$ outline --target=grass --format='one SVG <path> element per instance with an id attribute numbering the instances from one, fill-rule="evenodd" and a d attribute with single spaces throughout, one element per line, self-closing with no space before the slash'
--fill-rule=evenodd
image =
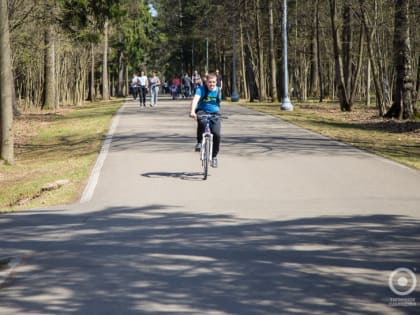
<path id="1" fill-rule="evenodd" d="M 318 103 L 293 103 L 294 111 L 284 111 L 280 110 L 280 104 L 266 103 L 248 103 L 243 103 L 243 105 L 254 110 L 278 117 L 291 123 L 316 132 L 323 135 L 395 161 L 415 169 L 420 170 L 420 120 L 408 121 L 400 121 L 380 118 L 375 107 L 367 107 L 361 104 L 355 104 L 352 112 L 341 112 L 339 104 L 330 102 Z"/>
<path id="2" fill-rule="evenodd" d="M 22 209 L 70 203 L 75 201 L 79 198 L 100 148 L 103 139 L 107 132 L 112 116 L 122 104 L 122 100 L 114 100 L 114 101 L 95 103 L 83 106 L 66 108 L 53 112 L 31 111 L 16 118 L 14 126 L 15 132 L 15 162 L 14 166 L 0 165 L 0 212 L 12 211 Z M 43 191 L 41 187 L 62 179 L 67 180 L 68 183 L 52 191 Z"/>

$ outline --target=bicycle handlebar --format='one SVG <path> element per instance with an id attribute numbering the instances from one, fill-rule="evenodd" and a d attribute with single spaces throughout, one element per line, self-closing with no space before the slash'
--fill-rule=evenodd
<path id="1" fill-rule="evenodd" d="M 198 120 L 199 119 L 204 118 L 215 118 L 228 119 L 228 117 L 220 114 L 200 114 L 202 115 L 197 115 Z"/>

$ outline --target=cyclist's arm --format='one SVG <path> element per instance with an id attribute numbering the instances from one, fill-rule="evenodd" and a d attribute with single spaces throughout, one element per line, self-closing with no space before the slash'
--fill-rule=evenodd
<path id="1" fill-rule="evenodd" d="M 195 118 L 197 117 L 195 110 L 196 110 L 197 106 L 201 96 L 196 94 L 192 100 L 191 102 L 191 106 L 190 117 Z"/>

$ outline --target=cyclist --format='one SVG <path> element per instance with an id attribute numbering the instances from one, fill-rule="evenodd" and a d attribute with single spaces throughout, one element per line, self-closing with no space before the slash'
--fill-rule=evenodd
<path id="1" fill-rule="evenodd" d="M 195 147 L 195 151 L 200 151 L 202 138 L 206 123 L 206 119 L 199 119 L 200 114 L 220 114 L 220 94 L 219 89 L 216 85 L 217 78 L 216 74 L 212 73 L 206 76 L 206 84 L 198 88 L 191 103 L 190 117 L 197 119 L 197 143 Z M 218 166 L 217 157 L 219 150 L 221 135 L 221 120 L 217 118 L 213 118 L 210 125 L 213 136 L 212 164 L 210 165 L 215 168 Z"/>

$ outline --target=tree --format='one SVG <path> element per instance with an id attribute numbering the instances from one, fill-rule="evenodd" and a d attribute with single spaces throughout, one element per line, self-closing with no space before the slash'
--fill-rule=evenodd
<path id="1" fill-rule="evenodd" d="M 104 34 L 103 32 L 104 37 L 103 46 L 103 58 L 102 79 L 102 99 L 105 100 L 109 100 L 110 98 L 109 90 L 108 71 L 108 29 L 109 21 L 108 17 L 105 17 L 105 20 L 103 26 Z"/>
<path id="2" fill-rule="evenodd" d="M 343 45 L 339 33 L 339 23 L 337 13 L 337 7 L 336 0 L 329 0 L 330 5 L 331 23 L 333 39 L 334 56 L 335 64 L 335 73 L 338 92 L 340 103 L 340 107 L 342 111 L 351 111 L 352 104 L 349 93 L 347 87 L 348 87 L 347 82 L 349 82 L 348 72 L 345 67 L 346 59 L 343 63 Z M 346 4 L 344 10 L 345 14 L 348 14 L 348 9 Z M 348 52 L 349 48 L 347 47 L 345 56 L 349 56 Z M 348 35 L 349 30 L 347 29 L 344 34 Z M 348 28 L 348 22 L 343 24 Z"/>
<path id="3" fill-rule="evenodd" d="M 56 70 L 55 65 L 55 34 L 54 27 L 52 24 L 47 26 L 47 28 L 45 31 L 45 41 L 44 64 L 44 93 L 42 109 L 54 109 L 57 107 L 56 96 L 56 85 L 55 74 Z"/>
<path id="4" fill-rule="evenodd" d="M 395 18 L 394 41 L 394 59 L 396 74 L 396 81 L 393 96 L 393 104 L 385 116 L 389 118 L 408 119 L 414 118 L 416 110 L 415 105 L 416 100 L 415 85 L 412 76 L 409 25 L 409 0 L 395 0 Z"/>
<path id="5" fill-rule="evenodd" d="M 270 92 L 272 98 L 272 102 L 278 102 L 277 85 L 277 76 L 276 61 L 275 48 L 275 44 L 274 37 L 275 39 L 274 29 L 273 6 L 273 0 L 268 0 L 269 20 L 270 45 L 269 47 L 270 51 L 270 59 L 271 77 Z"/>
<path id="6" fill-rule="evenodd" d="M 0 106 L 1 110 L 0 115 L 0 125 L 1 123 L 0 134 L 1 145 L 0 148 L 0 158 L 10 164 L 14 164 L 14 155 L 13 116 L 13 77 L 11 65 L 11 53 L 10 44 L 9 25 L 7 1 L 0 1 Z"/>
<path id="7" fill-rule="evenodd" d="M 315 12 L 316 28 L 316 57 L 317 55 L 316 61 L 313 62 L 317 64 L 317 70 L 319 85 L 319 102 L 323 102 L 324 94 L 323 86 L 322 69 L 320 51 L 320 30 L 319 9 L 319 0 L 316 0 L 315 5 L 316 14 Z"/>
<path id="8" fill-rule="evenodd" d="M 255 4 L 256 18 L 255 22 L 256 30 L 257 41 L 256 41 L 258 60 L 258 76 L 259 98 L 260 101 L 264 101 L 267 99 L 266 92 L 265 76 L 264 65 L 265 65 L 264 60 L 264 49 L 263 32 L 262 28 L 263 28 L 261 20 L 262 20 L 261 0 L 255 0 Z"/>
<path id="9" fill-rule="evenodd" d="M 365 0 L 359 0 L 360 6 L 360 13 L 361 21 L 363 25 L 365 31 L 369 58 L 369 65 L 371 69 L 375 88 L 376 103 L 378 110 L 380 116 L 384 116 L 386 107 L 385 101 L 385 97 L 384 84 L 380 83 L 385 79 L 381 78 L 380 73 L 382 72 L 381 68 L 381 64 L 379 59 L 375 53 L 374 46 L 375 38 L 375 34 L 377 37 L 378 30 L 376 26 L 377 22 L 377 6 L 375 0 L 375 18 L 374 23 L 369 19 L 368 12 L 368 6 Z"/>
<path id="10" fill-rule="evenodd" d="M 115 19 L 122 17 L 125 12 L 121 10 L 121 0 L 98 0 L 94 1 L 88 1 L 88 9 L 90 13 L 94 16 L 97 22 L 98 27 L 103 30 L 103 56 L 102 79 L 102 98 L 105 100 L 109 100 L 110 96 L 109 89 L 108 62 L 109 38 L 109 30 L 110 20 Z"/>
<path id="11" fill-rule="evenodd" d="M 318 30 L 319 23 L 318 19 L 319 15 L 319 0 L 315 0 L 314 7 L 315 13 L 313 17 L 312 23 L 310 51 L 311 53 L 311 65 L 309 79 L 310 79 L 309 94 L 314 97 L 318 95 L 319 78 L 318 75 L 319 67 L 318 62 L 319 58 L 318 53 L 319 49 Z M 320 97 L 321 102 L 323 97 Z"/>
<path id="12" fill-rule="evenodd" d="M 115 73 L 118 78 L 117 89 L 117 95 L 122 96 L 129 89 L 126 85 L 131 74 L 137 73 L 142 69 L 147 67 L 149 71 L 154 70 L 159 71 L 161 67 L 165 64 L 165 54 L 161 48 L 162 44 L 166 40 L 158 33 L 156 20 L 152 17 L 146 4 L 141 1 L 135 0 L 128 0 L 122 4 L 122 10 L 127 11 L 127 16 L 113 26 L 113 32 L 110 37 L 114 53 L 111 56 L 111 61 L 113 65 L 110 70 Z"/>
<path id="13" fill-rule="evenodd" d="M 18 109 L 42 105 L 48 94 L 47 86 L 55 86 L 56 104 L 82 104 L 85 98 L 94 99 L 96 93 L 102 86 L 104 99 L 110 94 L 124 95 L 127 89 L 128 76 L 142 69 L 146 71 L 158 70 L 161 76 L 169 79 L 183 71 L 199 70 L 203 74 L 208 60 L 209 70 L 220 69 L 226 82 L 225 96 L 229 96 L 232 48 L 230 37 L 233 27 L 239 27 L 239 55 L 238 82 L 240 97 L 252 100 L 264 100 L 270 95 L 275 102 L 276 89 L 280 91 L 282 76 L 276 75 L 275 70 L 281 68 L 281 35 L 279 2 L 270 0 L 209 1 L 205 0 L 56 0 L 8 0 L 8 4 L 14 81 Z M 393 49 L 405 46 L 387 41 L 390 36 L 401 38 L 394 26 L 395 7 L 407 2 L 392 0 L 335 0 L 323 1 L 301 0 L 291 2 L 288 27 L 292 36 L 288 36 L 290 79 L 293 83 L 293 96 L 305 101 L 306 97 L 333 98 L 338 90 L 342 111 L 350 110 L 353 99 L 363 99 L 369 95 L 371 76 L 379 115 L 383 117 L 394 99 L 393 114 L 398 102 L 397 85 L 407 90 L 411 84 L 406 75 L 397 80 L 396 64 Z M 406 49 L 403 55 L 408 61 L 399 61 L 399 69 L 407 69 L 409 62 L 417 71 L 417 90 L 420 86 L 420 60 L 417 47 L 413 46 L 413 53 Z M 420 38 L 414 10 L 408 18 L 411 31 L 410 42 L 417 46 Z M 157 17 L 150 14 L 149 2 L 157 11 Z M 232 24 L 233 11 L 239 19 Z M 402 96 L 399 101 L 404 103 L 408 96 Z M 365 46 L 369 54 L 362 54 Z M 46 12 L 50 18 L 45 22 Z M 108 39 L 105 33 L 106 20 Z M 385 82 L 392 88 L 385 88 Z M 113 84 L 107 83 L 109 77 Z"/>

